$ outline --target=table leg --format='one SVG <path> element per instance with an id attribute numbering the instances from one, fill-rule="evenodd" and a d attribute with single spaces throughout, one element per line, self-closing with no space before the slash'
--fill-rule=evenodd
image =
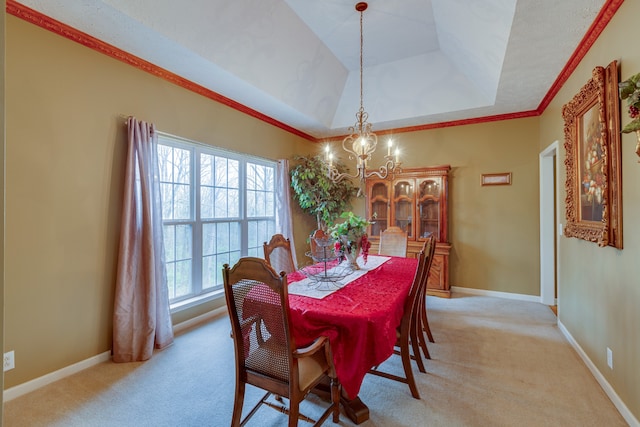
<path id="1" fill-rule="evenodd" d="M 356 397 L 352 399 L 348 398 L 344 392 L 341 395 L 341 403 L 344 409 L 347 416 L 356 424 L 360 424 L 369 419 L 369 408 L 362 402 L 360 398 L 356 396 Z"/>
<path id="2" fill-rule="evenodd" d="M 357 396 L 353 399 L 348 397 L 344 390 L 341 390 L 340 402 L 348 418 L 355 424 L 360 424 L 369 419 L 369 409 L 363 401 Z M 331 401 L 330 392 L 330 384 L 327 378 L 316 386 L 313 392 L 328 401 Z"/>

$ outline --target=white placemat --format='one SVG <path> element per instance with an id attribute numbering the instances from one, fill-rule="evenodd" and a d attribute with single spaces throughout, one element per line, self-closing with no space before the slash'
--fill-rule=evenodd
<path id="1" fill-rule="evenodd" d="M 378 267 L 390 259 L 389 257 L 372 255 L 369 255 L 366 265 L 361 255 L 357 260 L 360 270 L 354 270 L 353 272 L 337 282 L 319 282 L 309 278 L 289 284 L 288 289 L 289 294 L 311 297 L 311 298 L 322 299 L 345 286 L 370 271 Z"/>

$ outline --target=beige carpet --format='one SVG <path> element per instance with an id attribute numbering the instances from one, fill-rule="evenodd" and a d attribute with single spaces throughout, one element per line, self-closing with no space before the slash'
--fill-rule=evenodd
<path id="1" fill-rule="evenodd" d="M 371 409 L 370 420 L 360 425 L 367 427 L 382 426 L 626 426 L 625 422 L 556 326 L 556 318 L 548 307 L 540 304 L 487 297 L 456 294 L 451 300 L 428 297 L 430 322 L 436 342 L 429 347 L 432 357 L 427 363 L 427 374 L 416 373 L 422 400 L 411 399 L 407 385 L 368 375 L 363 384 L 360 397 Z M 222 317 L 180 335 L 173 346 L 156 354 L 149 362 L 126 364 L 104 363 L 6 403 L 4 410 L 4 426 L 229 426 L 234 390 L 234 358 L 227 317 Z M 265 407 L 249 422 L 248 426 L 281 426 L 287 423 L 284 415 Z M 325 402 L 315 398 L 302 409 L 306 415 L 315 416 L 320 412 Z M 393 356 L 385 365 L 385 369 L 402 372 L 399 357 Z M 244 406 L 257 400 L 261 393 L 255 389 L 249 389 Z M 353 425 L 342 413 L 340 425 Z"/>

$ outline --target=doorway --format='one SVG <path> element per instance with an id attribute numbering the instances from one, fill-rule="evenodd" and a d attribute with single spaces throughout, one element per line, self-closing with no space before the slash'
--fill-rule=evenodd
<path id="1" fill-rule="evenodd" d="M 559 193 L 557 185 L 558 159 L 559 142 L 556 140 L 540 153 L 539 164 L 540 170 L 539 174 L 540 184 L 540 302 L 549 306 L 557 306 L 557 288 L 556 284 L 557 272 L 557 235 L 556 231 L 557 215 L 557 197 Z"/>

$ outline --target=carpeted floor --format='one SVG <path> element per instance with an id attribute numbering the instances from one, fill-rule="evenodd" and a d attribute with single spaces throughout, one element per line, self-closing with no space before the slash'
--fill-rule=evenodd
<path id="1" fill-rule="evenodd" d="M 366 376 L 360 396 L 370 408 L 370 420 L 360 425 L 365 427 L 418 426 L 623 426 L 627 425 L 586 367 L 558 330 L 554 314 L 546 305 L 487 297 L 455 294 L 451 299 L 428 297 L 429 320 L 436 342 L 429 346 L 432 358 L 427 364 L 427 374 L 415 373 L 422 399 L 413 399 L 406 385 L 375 376 Z M 228 319 L 224 316 L 180 334 L 172 347 L 158 353 L 148 362 L 125 364 L 103 363 L 4 404 L 4 426 L 110 426 L 229 426 L 234 390 L 234 358 Z M 268 408 L 262 408 L 247 426 L 286 426 L 286 416 Z M 321 412 L 326 403 L 314 397 L 301 411 L 312 418 Z M 399 357 L 394 356 L 385 363 L 385 369 L 402 372 Z M 245 407 L 256 401 L 263 392 L 250 388 L 245 399 Z M 342 413 L 340 425 L 353 425 Z"/>

